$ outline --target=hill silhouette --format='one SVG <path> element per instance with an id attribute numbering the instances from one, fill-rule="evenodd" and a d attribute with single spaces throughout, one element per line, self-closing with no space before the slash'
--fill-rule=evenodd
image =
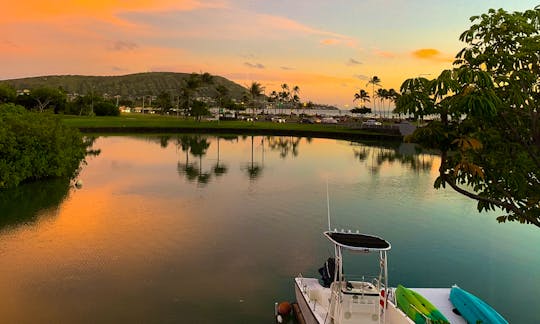
<path id="1" fill-rule="evenodd" d="M 43 87 L 62 88 L 68 93 L 84 95 L 89 93 L 93 90 L 99 94 L 112 96 L 119 95 L 125 98 L 153 95 L 157 96 L 162 92 L 167 92 L 177 96 L 184 84 L 184 80 L 192 74 L 188 73 L 162 72 L 149 72 L 147 73 L 140 73 L 117 76 L 95 76 L 73 75 L 53 75 L 14 79 L 0 81 L 7 83 L 19 90 Z M 229 94 L 231 98 L 240 99 L 247 91 L 244 87 L 223 77 L 212 75 L 213 83 L 202 83 L 200 88 L 196 91 L 200 95 L 213 97 L 217 94 L 216 87 L 222 85 L 229 89 Z"/>

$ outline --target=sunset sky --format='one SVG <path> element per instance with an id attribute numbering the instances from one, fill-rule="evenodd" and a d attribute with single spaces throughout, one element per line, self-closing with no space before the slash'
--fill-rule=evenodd
<path id="1" fill-rule="evenodd" d="M 502 8 L 508 11 L 524 11 L 538 5 L 538 0 L 342 0 L 251 1 L 245 0 L 45 0 L 4 1 L 0 23 L 0 79 L 56 74 L 117 75 L 152 71 L 205 72 L 226 77 L 242 85 L 257 81 L 265 86 L 267 94 L 283 83 L 300 86 L 300 100 L 337 105 L 341 108 L 353 108 L 353 94 L 366 86 L 367 79 L 375 74 L 381 79 L 383 88 L 398 88 L 404 79 L 421 75 L 437 76 L 441 70 L 450 67 L 454 56 L 463 46 L 458 39 L 459 35 L 470 26 L 469 17 L 486 12 L 490 8 Z"/>

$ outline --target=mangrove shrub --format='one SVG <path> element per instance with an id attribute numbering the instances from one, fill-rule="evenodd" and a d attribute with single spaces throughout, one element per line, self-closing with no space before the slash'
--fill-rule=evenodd
<path id="1" fill-rule="evenodd" d="M 0 188 L 13 187 L 22 182 L 50 178 L 74 177 L 85 156 L 86 146 L 81 135 L 78 130 L 64 126 L 58 118 L 51 114 L 41 114 L 27 111 L 24 107 L 11 104 L 0 104 Z"/>

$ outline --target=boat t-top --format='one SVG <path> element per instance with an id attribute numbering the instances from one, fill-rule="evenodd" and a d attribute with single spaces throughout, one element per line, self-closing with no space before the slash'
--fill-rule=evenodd
<path id="1" fill-rule="evenodd" d="M 479 320 L 490 324 L 494 318 L 500 318 L 495 323 L 509 323 L 493 309 L 470 294 L 463 294 L 458 286 L 447 288 L 406 288 L 400 285 L 396 288 L 389 288 L 388 283 L 388 268 L 387 253 L 391 248 L 390 243 L 382 238 L 357 232 L 332 230 L 323 232 L 324 236 L 333 244 L 335 256 L 328 259 L 319 271 L 321 278 L 307 278 L 300 275 L 294 279 L 295 285 L 295 293 L 299 312 L 296 316 L 301 318 L 300 322 L 311 324 L 382 323 L 406 323 L 474 323 Z M 358 255 L 378 253 L 378 271 L 375 275 L 354 277 L 344 273 L 344 265 L 343 254 L 344 250 Z"/>

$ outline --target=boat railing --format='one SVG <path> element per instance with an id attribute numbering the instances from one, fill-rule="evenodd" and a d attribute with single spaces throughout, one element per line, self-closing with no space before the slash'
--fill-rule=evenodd
<path id="1" fill-rule="evenodd" d="M 417 313 L 423 317 L 424 317 L 425 321 L 426 324 L 432 324 L 432 320 L 416 307 L 414 306 L 416 305 L 410 304 L 411 307 L 416 310 Z"/>

